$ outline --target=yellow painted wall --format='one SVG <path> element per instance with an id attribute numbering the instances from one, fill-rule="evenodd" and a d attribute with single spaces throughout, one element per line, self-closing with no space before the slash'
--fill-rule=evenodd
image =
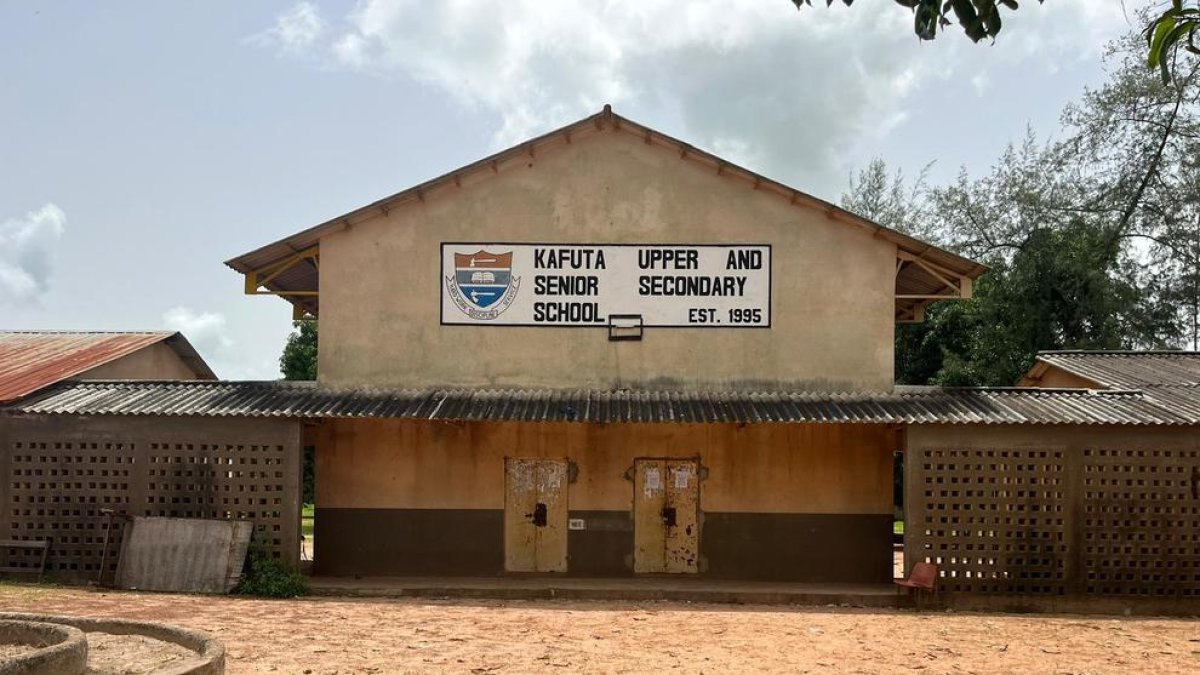
<path id="1" fill-rule="evenodd" d="M 86 380 L 109 379 L 144 379 L 185 380 L 198 379 L 197 374 L 167 345 L 161 342 L 150 345 L 116 360 L 89 370 L 73 378 Z"/>
<path id="2" fill-rule="evenodd" d="M 319 508 L 448 508 L 503 509 L 504 457 L 568 458 L 579 465 L 578 481 L 570 486 L 571 510 L 626 510 L 632 508 L 632 484 L 623 476 L 636 457 L 699 457 L 709 476 L 702 484 L 701 505 L 705 511 L 778 513 L 883 514 L 892 513 L 892 452 L 898 449 L 899 437 L 893 429 L 880 425 L 759 424 L 740 427 L 730 424 L 453 423 L 401 420 L 326 420 L 318 430 L 316 483 Z"/>
<path id="3" fill-rule="evenodd" d="M 707 386 L 729 389 L 889 390 L 893 379 L 895 245 L 875 237 L 869 229 L 834 220 L 818 209 L 790 204 L 787 198 L 752 189 L 748 183 L 625 132 L 589 130 L 537 150 L 536 156 L 505 162 L 498 169 L 465 175 L 459 188 L 450 183 L 376 218 L 324 236 L 321 241 L 321 309 L 320 380 L 328 385 L 585 387 L 594 388 Z M 604 329 L 454 326 L 440 326 L 440 242 L 485 242 L 770 244 L 774 247 L 772 329 L 648 329 L 642 342 L 610 342 Z"/>

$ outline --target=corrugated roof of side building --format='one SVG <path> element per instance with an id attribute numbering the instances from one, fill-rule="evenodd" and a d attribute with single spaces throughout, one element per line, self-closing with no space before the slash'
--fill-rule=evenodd
<path id="1" fill-rule="evenodd" d="M 1068 424 L 1191 425 L 1200 423 L 1200 411 L 1177 409 L 1143 392 L 1046 389 L 972 389 L 900 388 L 894 393 L 825 393 L 807 392 L 773 393 L 490 389 L 334 390 L 311 383 L 194 381 L 182 382 L 91 381 L 62 383 L 3 410 L 20 414 L 153 415 L 303 418 L 388 418 L 458 421 L 485 420 L 564 422 L 684 422 L 780 423 L 793 422 L 930 424 Z"/>
<path id="2" fill-rule="evenodd" d="M 1153 387 L 1200 387 L 1200 352 L 1163 351 L 1048 351 L 1038 353 L 1038 360 L 1062 369 L 1106 387 L 1119 389 Z"/>
<path id="3" fill-rule="evenodd" d="M 118 359 L 159 342 L 168 341 L 200 376 L 215 377 L 187 342 L 177 333 L 168 331 L 144 332 L 22 331 L 0 331 L 0 404 L 13 401 L 56 383 Z"/>

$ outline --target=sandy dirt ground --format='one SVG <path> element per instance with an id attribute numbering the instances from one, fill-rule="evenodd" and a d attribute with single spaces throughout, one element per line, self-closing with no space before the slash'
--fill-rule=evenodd
<path id="1" fill-rule="evenodd" d="M 22 655 L 35 649 L 34 645 L 12 644 L 0 644 L 0 663 L 7 659 Z"/>
<path id="2" fill-rule="evenodd" d="M 228 651 L 227 673 L 297 673 L 320 674 L 449 672 L 454 673 L 634 673 L 655 672 L 904 673 L 1193 673 L 1200 672 L 1200 620 L 906 612 L 841 608 L 791 608 L 664 603 L 541 601 L 391 600 L 318 598 L 286 601 L 0 586 L 0 609 L 158 620 L 211 632 L 224 641 Z"/>
<path id="3" fill-rule="evenodd" d="M 88 667 L 87 675 L 147 675 L 169 665 L 182 662 L 195 656 L 194 652 L 177 645 L 141 636 L 127 635 L 115 635 L 91 631 L 87 634 L 88 644 Z"/>

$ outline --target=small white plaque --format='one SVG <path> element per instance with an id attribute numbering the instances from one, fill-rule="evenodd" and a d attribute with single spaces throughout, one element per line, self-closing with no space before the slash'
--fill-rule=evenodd
<path id="1" fill-rule="evenodd" d="M 568 520 L 568 530 L 586 530 L 586 523 L 585 519 L 579 518 L 572 518 Z"/>

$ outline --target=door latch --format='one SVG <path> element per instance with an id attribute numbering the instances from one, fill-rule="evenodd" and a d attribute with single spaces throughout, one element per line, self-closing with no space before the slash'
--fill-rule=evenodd
<path id="1" fill-rule="evenodd" d="M 536 526 L 541 527 L 545 527 L 548 522 L 547 507 L 545 503 L 540 502 L 536 504 L 533 514 L 531 516 L 532 523 Z"/>
<path id="2" fill-rule="evenodd" d="M 676 508 L 669 506 L 662 509 L 662 519 L 664 524 L 668 527 L 672 527 L 676 526 Z"/>

